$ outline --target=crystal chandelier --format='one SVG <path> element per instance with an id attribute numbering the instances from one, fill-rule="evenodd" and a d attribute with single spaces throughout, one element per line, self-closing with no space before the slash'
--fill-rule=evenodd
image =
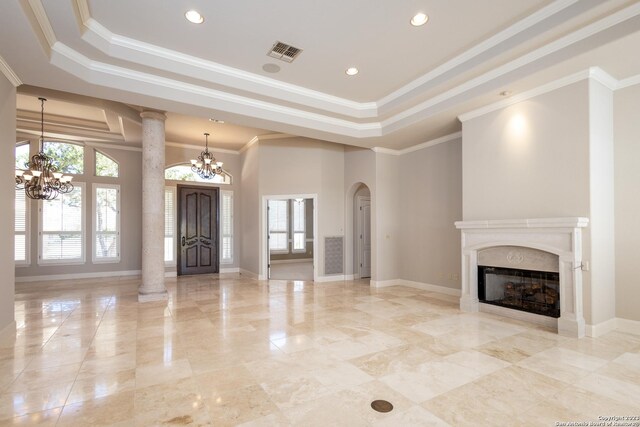
<path id="1" fill-rule="evenodd" d="M 39 142 L 39 152 L 35 155 L 31 157 L 31 161 L 27 165 L 28 170 L 16 169 L 15 174 L 16 189 L 24 189 L 26 196 L 32 199 L 49 200 L 55 199 L 59 194 L 63 194 L 72 191 L 74 187 L 71 183 L 72 177 L 57 171 L 53 159 L 48 156 L 44 153 L 44 106 L 45 98 L 38 98 L 41 102 L 41 136 Z"/>
<path id="2" fill-rule="evenodd" d="M 222 168 L 223 162 L 217 162 L 213 154 L 208 151 L 208 139 L 209 133 L 204 133 L 205 137 L 205 150 L 201 152 L 197 159 L 191 159 L 191 170 L 199 175 L 202 179 L 211 179 L 218 175 L 223 173 Z"/>

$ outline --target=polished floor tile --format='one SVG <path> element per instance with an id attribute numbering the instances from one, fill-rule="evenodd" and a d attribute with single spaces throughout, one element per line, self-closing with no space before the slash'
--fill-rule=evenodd
<path id="1" fill-rule="evenodd" d="M 138 278 L 121 278 L 18 284 L 16 299 L 17 335 L 0 340 L 0 426 L 27 425 L 58 426 L 160 426 L 164 425 L 221 426 L 449 426 L 553 425 L 557 422 L 594 420 L 601 415 L 640 415 L 640 336 L 615 331 L 599 338 L 571 339 L 537 326 L 481 313 L 460 313 L 457 298 L 407 287 L 370 288 L 364 280 L 318 284 L 296 281 L 261 282 L 240 277 L 202 276 L 167 279 L 169 301 L 143 304 L 137 303 Z M 378 413 L 370 407 L 372 400 L 388 400 L 395 406 L 391 413 Z"/>

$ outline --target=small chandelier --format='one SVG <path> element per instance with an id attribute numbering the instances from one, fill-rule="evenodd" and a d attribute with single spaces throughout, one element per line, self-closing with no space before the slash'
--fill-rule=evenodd
<path id="1" fill-rule="evenodd" d="M 208 151 L 208 139 L 209 133 L 204 133 L 205 137 L 205 150 L 201 152 L 197 159 L 191 159 L 191 170 L 199 175 L 202 179 L 211 179 L 218 175 L 222 174 L 223 170 L 222 169 L 223 162 L 217 162 L 213 154 Z"/>
<path id="2" fill-rule="evenodd" d="M 45 200 L 51 200 L 56 198 L 60 194 L 69 193 L 74 188 L 71 183 L 72 177 L 58 172 L 53 160 L 44 153 L 44 106 L 45 98 L 38 98 L 41 102 L 41 136 L 39 142 L 39 152 L 35 155 L 31 157 L 31 161 L 27 165 L 28 170 L 16 169 L 15 174 L 16 189 L 24 189 L 26 196 L 32 199 Z"/>

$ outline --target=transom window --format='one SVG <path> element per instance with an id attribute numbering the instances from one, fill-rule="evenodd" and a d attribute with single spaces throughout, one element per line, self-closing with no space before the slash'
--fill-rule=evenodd
<path id="1" fill-rule="evenodd" d="M 95 150 L 95 164 L 96 168 L 95 172 L 96 176 L 107 177 L 118 177 L 119 171 L 119 166 L 117 162 L 105 154 L 104 154 L 97 150 Z"/>
<path id="2" fill-rule="evenodd" d="M 16 160 L 15 168 L 25 170 L 27 169 L 27 165 L 30 159 L 30 147 L 29 143 L 24 143 L 16 146 L 15 152 Z"/>
<path id="3" fill-rule="evenodd" d="M 180 164 L 165 169 L 165 179 L 177 181 L 186 181 L 207 183 L 220 184 L 231 184 L 231 176 L 225 171 L 221 174 L 216 176 L 209 180 L 202 178 L 191 170 L 191 166 L 188 164 Z"/>
<path id="4" fill-rule="evenodd" d="M 58 172 L 77 175 L 84 173 L 84 147 L 80 145 L 61 142 L 45 141 L 43 144 L 43 150 L 45 154 L 53 158 Z"/>

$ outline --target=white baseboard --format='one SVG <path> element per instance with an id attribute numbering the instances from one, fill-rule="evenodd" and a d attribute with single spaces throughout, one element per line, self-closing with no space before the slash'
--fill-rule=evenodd
<path id="1" fill-rule="evenodd" d="M 165 272 L 165 278 L 177 277 L 177 271 L 167 271 L 169 272 Z"/>
<path id="2" fill-rule="evenodd" d="M 265 280 L 263 279 L 259 279 L 258 273 L 257 275 L 256 273 L 240 268 L 238 270 L 241 276 L 244 276 L 248 278 L 254 279 Z"/>
<path id="3" fill-rule="evenodd" d="M 622 319 L 618 317 L 617 320 L 617 328 L 619 331 L 626 332 L 632 334 L 640 335 L 640 320 Z"/>
<path id="4" fill-rule="evenodd" d="M 78 279 L 93 278 L 119 277 L 126 276 L 132 276 L 141 275 L 141 270 L 133 270 L 129 271 L 112 271 L 104 272 L 82 273 L 66 274 L 52 275 L 32 276 L 16 277 L 15 279 L 16 283 L 35 282 L 43 281 L 66 280 Z"/>
<path id="5" fill-rule="evenodd" d="M 355 280 L 355 275 L 353 274 L 349 274 L 351 275 L 345 275 L 344 278 L 346 280 Z"/>
<path id="6" fill-rule="evenodd" d="M 220 274 L 221 274 L 240 273 L 240 269 L 236 267 L 234 268 L 220 268 Z"/>
<path id="7" fill-rule="evenodd" d="M 329 276 L 319 276 L 314 280 L 316 283 L 320 283 L 335 282 L 345 281 L 345 276 L 343 275 L 331 275 Z"/>
<path id="8" fill-rule="evenodd" d="M 613 318 L 595 325 L 587 324 L 585 332 L 586 336 L 596 338 L 604 335 L 616 329 L 617 329 L 619 319 Z"/>
<path id="9" fill-rule="evenodd" d="M 380 288 L 394 286 L 401 285 L 402 280 L 400 279 L 392 279 L 390 280 L 379 281 L 371 280 L 370 282 L 370 286 L 376 288 Z"/>
<path id="10" fill-rule="evenodd" d="M 455 296 L 461 296 L 461 290 L 437 285 L 412 281 L 401 279 L 399 279 L 399 285 L 406 286 L 428 291 Z"/>
<path id="11" fill-rule="evenodd" d="M 271 260 L 270 263 L 273 264 L 278 264 L 299 263 L 306 263 L 313 262 L 313 258 L 302 258 L 300 259 L 291 259 L 275 260 Z"/>

